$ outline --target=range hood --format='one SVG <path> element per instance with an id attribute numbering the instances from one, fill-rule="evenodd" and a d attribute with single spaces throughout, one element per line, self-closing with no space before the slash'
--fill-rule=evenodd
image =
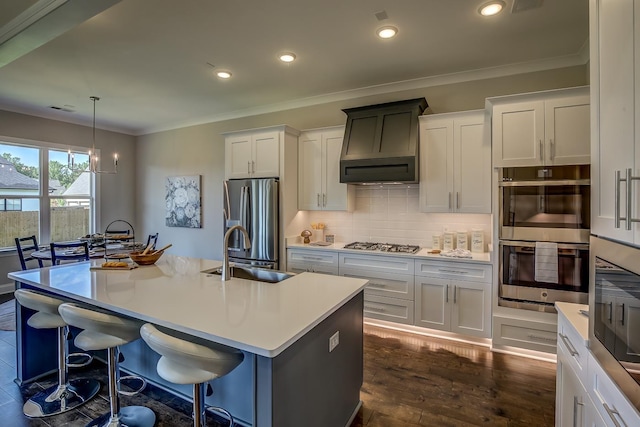
<path id="1" fill-rule="evenodd" d="M 417 183 L 419 179 L 419 146 L 418 117 L 429 106 L 424 98 L 408 100 L 342 110 L 347 114 L 347 120 L 340 162 L 340 182 L 352 184 L 397 183 Z"/>

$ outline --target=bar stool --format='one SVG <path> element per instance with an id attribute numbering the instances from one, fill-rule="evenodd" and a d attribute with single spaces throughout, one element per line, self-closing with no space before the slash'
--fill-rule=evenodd
<path id="1" fill-rule="evenodd" d="M 152 427 L 155 422 L 155 414 L 151 409 L 141 406 L 132 406 L 120 407 L 119 393 L 118 386 L 120 382 L 119 367 L 119 346 L 126 344 L 140 338 L 140 326 L 142 322 L 110 313 L 84 308 L 72 303 L 64 303 L 59 308 L 60 315 L 69 324 L 84 329 L 75 339 L 76 346 L 85 350 L 108 350 L 108 375 L 110 407 L 110 411 L 89 423 L 86 427 L 95 426 L 105 426 Z M 136 394 L 144 388 L 144 380 L 142 387 L 129 395 Z"/>
<path id="2" fill-rule="evenodd" d="M 219 344 L 211 342 L 193 342 L 196 338 L 191 336 L 189 341 L 177 337 L 178 332 L 166 330 L 166 333 L 159 330 L 153 325 L 148 323 L 143 325 L 140 332 L 143 339 L 151 348 L 162 356 L 157 364 L 157 373 L 165 380 L 178 384 L 193 384 L 193 418 L 195 427 L 202 427 L 206 425 L 206 418 L 204 398 L 204 387 L 206 382 L 224 376 L 233 370 L 243 361 L 244 355 L 241 351 Z M 230 421 L 230 427 L 234 426 L 233 416 L 227 411 L 221 408 L 214 408 L 226 415 Z"/>
<path id="3" fill-rule="evenodd" d="M 57 328 L 58 336 L 58 384 L 38 393 L 25 402 L 23 409 L 24 414 L 30 418 L 36 418 L 56 415 L 78 407 L 96 395 L 100 388 L 100 382 L 94 379 L 76 379 L 68 380 L 67 373 L 69 366 L 83 366 L 91 362 L 92 356 L 76 353 L 69 355 L 68 350 L 67 338 L 69 334 L 69 326 L 58 313 L 58 309 L 65 301 L 37 292 L 25 289 L 19 289 L 14 292 L 15 297 L 20 304 L 37 312 L 28 319 L 27 324 L 31 327 L 38 329 L 50 329 Z M 69 365 L 66 358 L 73 356 L 86 356 L 90 359 L 85 363 Z M 29 351 L 37 351 L 36 348 Z"/>

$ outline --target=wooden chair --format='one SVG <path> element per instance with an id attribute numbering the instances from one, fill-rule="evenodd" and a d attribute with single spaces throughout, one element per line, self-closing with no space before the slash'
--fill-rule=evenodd
<path id="1" fill-rule="evenodd" d="M 16 237 L 15 239 L 16 247 L 20 261 L 22 270 L 28 270 L 27 262 L 34 261 L 38 263 L 39 268 L 42 268 L 44 266 L 42 260 L 38 258 L 31 256 L 32 252 L 39 250 L 37 240 L 35 235 L 21 238 Z"/>
<path id="2" fill-rule="evenodd" d="M 149 234 L 147 242 L 145 246 L 145 248 L 152 244 L 151 250 L 155 250 L 156 249 L 156 245 L 159 233 L 154 233 L 156 234 Z"/>
<path id="3" fill-rule="evenodd" d="M 60 264 L 60 261 L 88 261 L 90 258 L 88 242 L 85 241 L 81 242 L 68 242 L 56 243 L 54 242 L 50 243 L 52 265 L 56 265 Z M 56 248 L 58 252 L 56 255 Z"/>

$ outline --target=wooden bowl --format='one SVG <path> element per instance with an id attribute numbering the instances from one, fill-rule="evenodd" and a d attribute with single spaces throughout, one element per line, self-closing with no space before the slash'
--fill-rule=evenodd
<path id="1" fill-rule="evenodd" d="M 130 252 L 129 256 L 136 264 L 141 265 L 152 265 L 162 256 L 164 251 L 161 251 L 154 254 L 149 254 L 143 255 L 142 252 Z"/>

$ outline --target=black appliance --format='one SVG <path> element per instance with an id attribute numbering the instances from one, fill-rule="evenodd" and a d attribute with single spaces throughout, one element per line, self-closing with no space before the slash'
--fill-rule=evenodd
<path id="1" fill-rule="evenodd" d="M 591 236 L 591 277 L 589 295 L 589 348 L 602 367 L 618 386 L 636 408 L 640 411 L 640 248 L 631 247 L 615 242 Z"/>
<path id="2" fill-rule="evenodd" d="M 419 179 L 419 138 L 418 117 L 429 106 L 424 98 L 408 100 L 342 110 L 347 114 L 347 119 L 340 163 L 340 182 L 353 184 L 362 183 L 417 183 Z"/>

